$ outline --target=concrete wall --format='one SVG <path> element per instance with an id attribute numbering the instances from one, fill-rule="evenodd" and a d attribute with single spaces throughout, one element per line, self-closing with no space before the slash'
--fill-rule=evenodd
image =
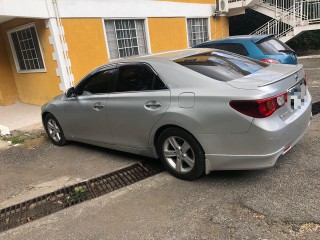
<path id="1" fill-rule="evenodd" d="M 19 100 L 18 99 L 18 94 L 13 75 L 10 63 L 6 49 L 6 47 L 2 36 L 0 33 L 0 105 L 9 105 L 14 103 Z"/>
<path id="2" fill-rule="evenodd" d="M 186 18 L 148 18 L 148 23 L 150 39 L 150 43 L 152 52 L 154 53 L 173 50 L 183 49 L 188 47 L 187 41 L 186 22 Z"/>
<path id="3" fill-rule="evenodd" d="M 108 58 L 106 46 L 105 35 L 103 27 L 103 20 L 100 18 L 76 19 L 63 19 L 62 23 L 64 27 L 66 40 L 68 45 L 69 52 L 69 56 L 71 61 L 73 74 L 75 79 L 75 83 L 82 79 L 87 73 L 100 65 L 108 63 Z"/>
<path id="4" fill-rule="evenodd" d="M 211 40 L 218 39 L 220 38 L 229 36 L 229 24 L 228 17 L 219 17 L 215 18 L 211 17 L 210 19 L 211 31 Z"/>

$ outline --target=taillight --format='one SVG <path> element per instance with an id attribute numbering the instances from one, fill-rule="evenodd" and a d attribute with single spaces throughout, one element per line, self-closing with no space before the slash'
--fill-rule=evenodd
<path id="1" fill-rule="evenodd" d="M 263 62 L 268 63 L 280 64 L 280 62 L 276 59 L 262 59 L 259 61 Z"/>
<path id="2" fill-rule="evenodd" d="M 251 117 L 258 118 L 265 118 L 271 115 L 278 109 L 285 105 L 287 101 L 287 93 L 285 92 L 274 97 L 258 100 L 233 100 L 229 103 L 231 107 L 239 112 Z"/>

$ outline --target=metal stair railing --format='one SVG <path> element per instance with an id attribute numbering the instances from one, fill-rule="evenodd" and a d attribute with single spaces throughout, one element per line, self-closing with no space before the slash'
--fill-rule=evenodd
<path id="1" fill-rule="evenodd" d="M 320 0 L 305 0 L 297 2 L 296 3 L 295 9 L 299 12 L 299 16 L 302 22 L 303 21 L 308 21 L 309 24 L 319 23 L 320 21 Z"/>
<path id="2" fill-rule="evenodd" d="M 256 30 L 249 34 L 251 35 L 258 34 L 258 35 L 267 34 L 272 34 L 276 36 L 280 35 L 284 32 L 288 32 L 293 30 L 293 22 L 295 21 L 295 17 L 296 17 L 294 13 L 295 12 L 295 8 L 293 5 L 291 8 L 287 9 L 286 13 L 281 15 L 278 19 L 273 19 L 269 21 Z M 287 23 L 289 22 L 290 24 Z"/>
<path id="3" fill-rule="evenodd" d="M 301 26 L 313 24 L 320 23 L 320 0 L 304 0 L 300 1 L 286 0 L 276 1 L 278 0 L 261 0 L 260 3 L 267 4 L 271 5 L 276 8 L 280 6 L 280 7 L 283 11 L 277 19 L 273 19 L 269 21 L 253 32 L 252 31 L 251 35 L 256 34 L 260 35 L 265 34 L 274 34 L 278 38 L 283 37 L 290 33 L 294 34 L 294 28 L 297 26 Z M 285 6 L 290 6 L 290 8 L 284 9 Z M 283 2 L 280 4 L 279 6 L 279 2 Z"/>
<path id="4" fill-rule="evenodd" d="M 262 4 L 266 4 L 264 5 L 271 7 L 276 9 L 274 10 L 286 11 L 291 8 L 292 8 L 295 2 L 295 0 L 260 0 L 259 3 Z"/>

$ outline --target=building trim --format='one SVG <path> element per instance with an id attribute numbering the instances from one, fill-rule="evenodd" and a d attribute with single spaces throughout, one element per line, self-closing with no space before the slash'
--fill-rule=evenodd
<path id="1" fill-rule="evenodd" d="M 103 0 L 79 0 L 75 1 L 59 0 L 28 0 L 28 4 L 25 4 L 25 0 L 1 0 L 2 4 L 0 4 L 0 17 L 13 18 L 17 17 L 46 19 L 56 17 L 53 5 L 53 1 L 59 5 L 60 18 L 99 18 L 103 17 L 118 18 L 131 18 L 152 17 L 186 17 L 184 16 L 194 17 L 198 16 L 207 17 L 212 16 L 214 12 L 214 8 L 215 4 L 191 3 L 149 0 Z"/>
<path id="2" fill-rule="evenodd" d="M 57 21 L 55 18 L 51 18 L 46 20 L 46 24 L 47 28 L 49 28 L 51 35 L 49 39 L 50 44 L 52 44 L 54 48 L 54 52 L 52 53 L 53 57 L 53 58 L 57 63 L 56 73 L 58 77 L 60 77 L 61 81 L 60 85 L 59 83 L 60 90 L 64 92 L 73 85 L 73 76 L 69 76 L 67 69 L 70 64 L 71 64 L 70 60 L 65 59 L 64 54 L 64 49 L 68 49 L 66 43 L 62 44 L 60 37 L 59 27 L 58 26 Z"/>
<path id="3" fill-rule="evenodd" d="M 76 4 L 72 1 L 63 1 L 59 0 L 60 12 L 61 18 L 91 18 L 95 17 L 98 18 L 102 17 L 119 18 L 131 18 L 152 17 L 186 17 L 184 16 L 195 17 L 199 16 L 208 17 L 213 15 L 213 11 L 215 4 L 186 3 L 178 2 L 153 1 L 149 0 L 121 1 L 117 0 L 102 1 L 100 0 L 77 0 Z M 126 7 L 123 7 L 124 3 Z"/>
<path id="4" fill-rule="evenodd" d="M 148 18 L 145 18 L 145 30 L 147 45 L 148 49 L 148 53 L 151 54 L 152 54 L 151 42 L 149 28 Z"/>

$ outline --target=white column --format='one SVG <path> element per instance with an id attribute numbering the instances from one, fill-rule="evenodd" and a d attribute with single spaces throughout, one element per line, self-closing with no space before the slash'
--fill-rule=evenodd
<path id="1" fill-rule="evenodd" d="M 49 28 L 51 35 L 49 39 L 50 44 L 52 44 L 54 48 L 53 59 L 57 61 L 58 68 L 57 66 L 56 70 L 57 76 L 59 76 L 61 80 L 61 83 L 59 84 L 60 90 L 64 92 L 65 91 L 72 86 L 73 80 L 73 76 L 68 74 L 68 68 L 69 68 L 71 64 L 70 60 L 65 59 L 64 55 L 64 51 L 67 51 L 68 48 L 66 43 L 62 43 L 60 40 L 60 32 L 58 28 L 57 22 L 55 18 L 50 18 L 46 20 L 46 27 Z"/>

